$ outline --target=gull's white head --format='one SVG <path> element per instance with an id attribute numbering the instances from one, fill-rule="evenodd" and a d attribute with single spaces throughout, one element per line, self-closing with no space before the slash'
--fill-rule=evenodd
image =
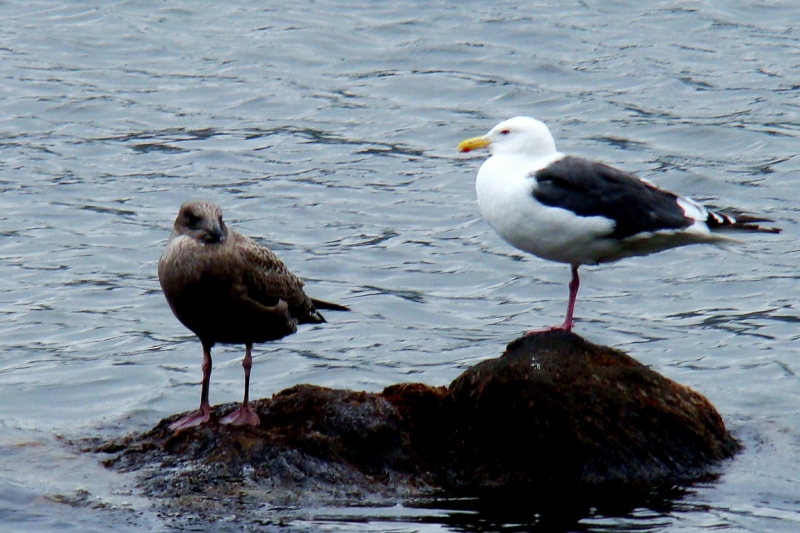
<path id="1" fill-rule="evenodd" d="M 487 147 L 492 155 L 521 155 L 538 158 L 548 156 L 556 153 L 555 143 L 549 130 L 544 123 L 533 118 L 520 116 L 503 121 L 494 127 L 485 135 L 464 140 L 458 146 L 459 152 L 466 152 Z"/>

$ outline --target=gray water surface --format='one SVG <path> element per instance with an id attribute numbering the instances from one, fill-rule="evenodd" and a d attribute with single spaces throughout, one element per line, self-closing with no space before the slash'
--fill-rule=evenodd
<path id="1" fill-rule="evenodd" d="M 474 198 L 474 178 L 484 154 L 457 155 L 455 144 L 517 114 L 533 115 L 549 124 L 560 150 L 607 162 L 714 206 L 770 216 L 785 230 L 780 236 L 750 236 L 728 249 L 694 246 L 583 271 L 575 331 L 592 341 L 621 348 L 652 368 L 708 396 L 746 448 L 714 483 L 699 485 L 667 509 L 642 509 L 623 517 L 587 516 L 569 531 L 797 531 L 800 527 L 800 440 L 797 183 L 800 124 L 800 12 L 793 1 L 506 2 L 224 2 L 207 4 L 179 0 L 103 3 L 36 1 L 0 3 L 0 315 L 0 523 L 3 531 L 166 531 L 175 526 L 135 493 L 132 479 L 105 471 L 94 457 L 74 455 L 56 439 L 117 435 L 148 427 L 165 416 L 197 407 L 200 391 L 200 344 L 172 315 L 157 285 L 156 264 L 180 203 L 198 197 L 220 203 L 229 225 L 269 246 L 305 281 L 308 294 L 350 305 L 352 314 L 328 313 L 328 324 L 302 327 L 295 336 L 257 347 L 250 393 L 259 398 L 299 383 L 375 391 L 402 380 L 445 385 L 471 364 L 495 355 L 527 329 L 561 323 L 566 302 L 569 267 L 526 256 L 500 240 L 481 219 Z M 460 512 L 403 507 L 295 510 L 286 523 L 310 531 L 414 531 L 493 530 L 513 527 Z M 240 400 L 242 347 L 216 347 L 211 402 Z M 208 524 L 208 531 L 245 528 L 233 516 L 227 524 Z"/>

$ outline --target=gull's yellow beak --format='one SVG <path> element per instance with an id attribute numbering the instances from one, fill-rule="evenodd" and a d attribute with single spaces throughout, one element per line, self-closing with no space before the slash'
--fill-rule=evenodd
<path id="1" fill-rule="evenodd" d="M 458 145 L 457 150 L 465 153 L 477 149 L 485 148 L 489 146 L 490 142 L 485 136 L 480 136 L 478 137 L 474 137 L 464 140 Z"/>

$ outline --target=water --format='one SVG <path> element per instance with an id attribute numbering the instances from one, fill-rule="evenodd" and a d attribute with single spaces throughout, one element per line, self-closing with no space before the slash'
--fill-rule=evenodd
<path id="1" fill-rule="evenodd" d="M 199 399 L 201 346 L 172 316 L 159 290 L 155 266 L 180 202 L 197 197 L 221 203 L 229 225 L 273 248 L 306 283 L 310 295 L 348 304 L 354 313 L 328 315 L 330 322 L 257 348 L 251 393 L 258 398 L 301 382 L 374 391 L 403 380 L 445 385 L 469 365 L 496 354 L 523 330 L 561 322 L 567 295 L 568 267 L 527 257 L 502 242 L 479 217 L 472 184 L 482 157 L 457 155 L 455 145 L 512 115 L 530 114 L 548 122 L 562 151 L 603 160 L 710 204 L 770 215 L 785 229 L 781 236 L 756 236 L 729 250 L 695 246 L 583 271 L 576 331 L 593 341 L 622 348 L 652 368 L 708 396 L 746 447 L 717 482 L 696 487 L 667 509 L 642 509 L 626 517 L 589 516 L 569 531 L 796 531 L 800 520 L 800 427 L 797 347 L 798 239 L 796 192 L 800 122 L 800 17 L 793 2 L 494 2 L 425 3 L 225 2 L 204 5 L 178 0 L 107 3 L 33 1 L 1 3 L 0 198 L 0 520 L 4 531 L 163 531 L 171 526 L 131 489 L 132 479 L 104 471 L 93 457 L 75 456 L 55 438 L 122 434 L 149 426 L 169 414 L 194 408 Z M 304 509 L 289 520 L 297 529 L 339 531 L 446 531 L 502 529 L 466 512 L 401 508 L 381 509 Z M 241 346 L 216 348 L 211 402 L 237 401 L 241 396 Z"/>

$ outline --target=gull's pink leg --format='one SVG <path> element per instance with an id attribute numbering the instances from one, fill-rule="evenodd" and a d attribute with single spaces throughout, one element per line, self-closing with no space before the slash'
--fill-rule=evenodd
<path id="1" fill-rule="evenodd" d="M 573 326 L 573 313 L 580 282 L 578 274 L 578 266 L 573 265 L 571 270 L 572 274 L 572 278 L 569 284 L 569 297 L 566 316 L 564 322 L 560 328 L 566 331 L 571 331 Z"/>
<path id="2" fill-rule="evenodd" d="M 560 326 L 555 326 L 538 330 L 532 330 L 525 333 L 526 336 L 551 331 L 564 331 L 571 332 L 573 325 L 573 313 L 580 282 L 578 274 L 578 266 L 574 265 L 571 268 L 572 278 L 569 284 L 569 297 L 566 315 L 563 324 Z"/>
<path id="3" fill-rule="evenodd" d="M 249 392 L 250 372 L 252 364 L 252 359 L 251 355 L 252 343 L 246 343 L 246 353 L 242 363 L 245 375 L 245 385 L 244 398 L 241 406 L 235 411 L 224 417 L 219 422 L 223 424 L 240 425 L 248 425 L 255 426 L 259 425 L 259 419 L 257 415 L 252 409 L 249 404 Z"/>
<path id="4" fill-rule="evenodd" d="M 169 428 L 174 430 L 192 427 L 208 422 L 210 418 L 209 389 L 211 370 L 212 372 L 212 361 L 210 351 L 213 344 L 209 344 L 201 340 L 203 348 L 203 362 L 201 366 L 203 373 L 203 377 L 200 406 L 198 410 L 186 416 L 171 424 Z"/>

